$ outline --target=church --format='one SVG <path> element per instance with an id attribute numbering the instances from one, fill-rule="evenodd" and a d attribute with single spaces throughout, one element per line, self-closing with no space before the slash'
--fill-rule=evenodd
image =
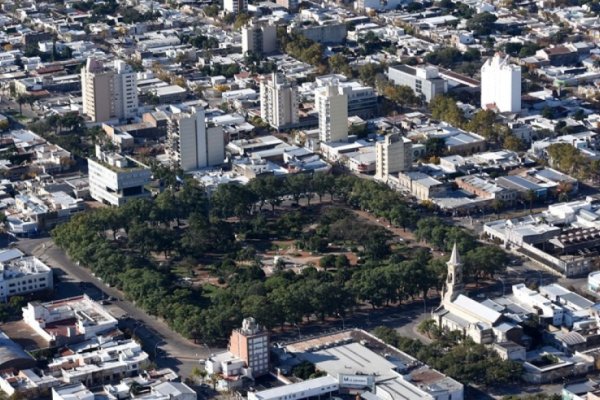
<path id="1" fill-rule="evenodd" d="M 505 319 L 501 313 L 464 295 L 463 266 L 456 243 L 453 247 L 451 257 L 447 264 L 448 270 L 447 278 L 444 287 L 440 306 L 432 312 L 432 317 L 441 328 L 450 331 L 460 331 L 477 343 L 488 344 L 509 341 L 520 341 L 523 329 L 512 321 Z"/>

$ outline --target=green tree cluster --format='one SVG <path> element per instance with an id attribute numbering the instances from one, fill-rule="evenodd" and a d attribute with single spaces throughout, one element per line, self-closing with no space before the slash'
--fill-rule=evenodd
<path id="1" fill-rule="evenodd" d="M 598 180 L 600 177 L 600 162 L 597 160 L 591 160 L 580 152 L 580 150 L 567 143 L 557 143 L 551 145 L 547 148 L 547 152 L 551 165 L 563 172 L 581 179 L 587 179 Z"/>
<path id="2" fill-rule="evenodd" d="M 481 246 L 471 234 L 459 227 L 448 225 L 442 220 L 436 217 L 421 218 L 417 223 L 417 227 L 414 232 L 417 239 L 428 243 L 441 251 L 450 252 L 455 242 L 463 257 L 464 267 L 464 274 L 467 279 L 475 280 L 479 278 L 492 277 L 496 274 L 504 271 L 508 262 L 508 258 L 505 252 L 498 248 L 493 246 Z"/>
<path id="3" fill-rule="evenodd" d="M 381 326 L 375 329 L 374 334 L 382 340 L 406 352 L 436 369 L 465 384 L 478 385 L 489 387 L 502 387 L 508 384 L 514 384 L 520 382 L 523 368 L 519 362 L 502 360 L 495 351 L 480 344 L 476 344 L 470 339 L 465 339 L 457 332 L 448 332 L 429 345 L 425 345 L 415 340 L 402 337 L 393 329 Z"/>

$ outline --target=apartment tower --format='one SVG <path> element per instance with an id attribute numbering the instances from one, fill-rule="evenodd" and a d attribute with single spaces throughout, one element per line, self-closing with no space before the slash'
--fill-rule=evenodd
<path id="1" fill-rule="evenodd" d="M 376 179 L 386 181 L 389 175 L 410 170 L 412 166 L 412 142 L 407 138 L 398 133 L 393 133 L 385 136 L 384 141 L 376 143 Z"/>
<path id="2" fill-rule="evenodd" d="M 487 60 L 481 68 L 481 106 L 483 109 L 494 108 L 501 112 L 510 112 L 512 113 L 521 111 L 521 67 L 510 64 L 509 57 L 496 53 L 493 58 Z"/>
<path id="3" fill-rule="evenodd" d="M 128 64 L 121 60 L 116 60 L 111 63 L 106 64 L 90 56 L 81 72 L 81 80 L 83 107 L 83 113 L 94 122 L 103 122 L 111 120 L 122 120 L 135 117 L 138 111 L 138 100 L 136 75 Z"/>
<path id="4" fill-rule="evenodd" d="M 277 73 L 273 73 L 270 77 L 263 77 L 260 83 L 260 92 L 261 118 L 275 129 L 282 129 L 298 123 L 299 119 L 298 108 L 298 100 L 297 87 L 283 78 L 283 76 Z"/>
<path id="5" fill-rule="evenodd" d="M 224 134 L 222 127 L 206 124 L 204 110 L 191 107 L 188 112 L 171 105 L 169 117 L 167 137 L 167 151 L 172 167 L 188 172 L 208 167 L 222 165 L 225 157 Z"/>
<path id="6" fill-rule="evenodd" d="M 348 97 L 344 90 L 335 83 L 332 83 L 322 88 L 318 88 L 315 93 L 315 108 L 318 112 L 319 128 L 319 138 L 321 142 L 327 142 L 346 141 L 348 137 Z"/>

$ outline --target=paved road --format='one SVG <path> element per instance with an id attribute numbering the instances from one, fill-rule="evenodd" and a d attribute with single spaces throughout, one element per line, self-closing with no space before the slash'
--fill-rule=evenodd
<path id="1" fill-rule="evenodd" d="M 157 366 L 166 367 L 171 367 L 184 377 L 189 376 L 193 367 L 197 365 L 200 358 L 206 358 L 209 354 L 209 350 L 206 346 L 195 344 L 174 332 L 162 321 L 146 313 L 124 298 L 123 293 L 116 289 L 106 285 L 100 280 L 93 276 L 89 270 L 78 266 L 72 262 L 61 249 L 54 245 L 50 238 L 20 239 L 16 246 L 26 253 L 35 255 L 52 267 L 61 270 L 66 274 L 61 276 L 57 292 L 60 297 L 65 297 L 77 295 L 83 292 L 87 293 L 95 299 L 106 299 L 110 297 L 116 298 L 109 307 L 115 307 L 122 310 L 123 317 L 120 321 L 120 327 L 130 330 L 141 339 L 147 352 L 156 359 Z M 89 282 L 83 287 L 77 282 Z M 221 349 L 210 348 L 211 353 Z"/>

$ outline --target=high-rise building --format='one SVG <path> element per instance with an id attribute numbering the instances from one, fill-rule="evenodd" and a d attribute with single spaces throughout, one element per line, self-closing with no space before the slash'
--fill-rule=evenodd
<path id="1" fill-rule="evenodd" d="M 116 119 L 120 120 L 135 117 L 138 111 L 138 99 L 136 74 L 128 64 L 120 60 L 116 60 L 110 64 L 106 64 L 90 56 L 81 72 L 81 80 L 83 107 L 83 113 L 96 123 Z"/>
<path id="2" fill-rule="evenodd" d="M 411 169 L 412 165 L 412 142 L 407 138 L 398 133 L 393 133 L 385 136 L 384 141 L 376 143 L 376 178 L 383 181 L 387 181 L 388 176 L 395 173 L 407 171 Z"/>
<path id="3" fill-rule="evenodd" d="M 318 112 L 319 126 L 319 138 L 321 142 L 328 142 L 345 141 L 348 137 L 348 97 L 344 90 L 336 84 L 332 83 L 322 88 L 318 88 L 315 93 L 315 108 Z"/>
<path id="4" fill-rule="evenodd" d="M 229 351 L 236 357 L 244 361 L 249 373 L 253 377 L 257 377 L 268 373 L 269 369 L 269 334 L 263 327 L 259 326 L 255 319 L 251 317 L 243 319 L 242 328 L 233 331 L 230 338 L 229 345 Z"/>
<path id="5" fill-rule="evenodd" d="M 188 172 L 204 168 L 223 164 L 225 155 L 224 133 L 222 127 L 206 125 L 204 109 L 191 108 L 188 112 L 171 105 L 170 110 L 167 136 L 168 140 L 167 153 L 173 167 Z"/>
<path id="6" fill-rule="evenodd" d="M 231 13 L 236 14 L 243 13 L 247 12 L 248 8 L 248 1 L 246 0 L 224 0 L 223 5 L 225 11 Z"/>
<path id="7" fill-rule="evenodd" d="M 487 60 L 481 68 L 481 107 L 484 109 L 495 108 L 500 112 L 519 112 L 521 109 L 521 67 L 510 64 L 509 57 L 496 53 L 493 58 Z"/>
<path id="8" fill-rule="evenodd" d="M 271 23 L 261 23 L 252 21 L 242 28 L 242 49 L 243 53 L 253 53 L 257 55 L 269 54 L 277 51 L 277 37 L 276 26 Z"/>
<path id="9" fill-rule="evenodd" d="M 264 76 L 260 83 L 260 92 L 261 118 L 275 129 L 283 129 L 299 122 L 298 105 L 298 98 L 297 87 L 288 81 L 281 75 L 277 73 L 272 73 L 270 77 Z"/>

